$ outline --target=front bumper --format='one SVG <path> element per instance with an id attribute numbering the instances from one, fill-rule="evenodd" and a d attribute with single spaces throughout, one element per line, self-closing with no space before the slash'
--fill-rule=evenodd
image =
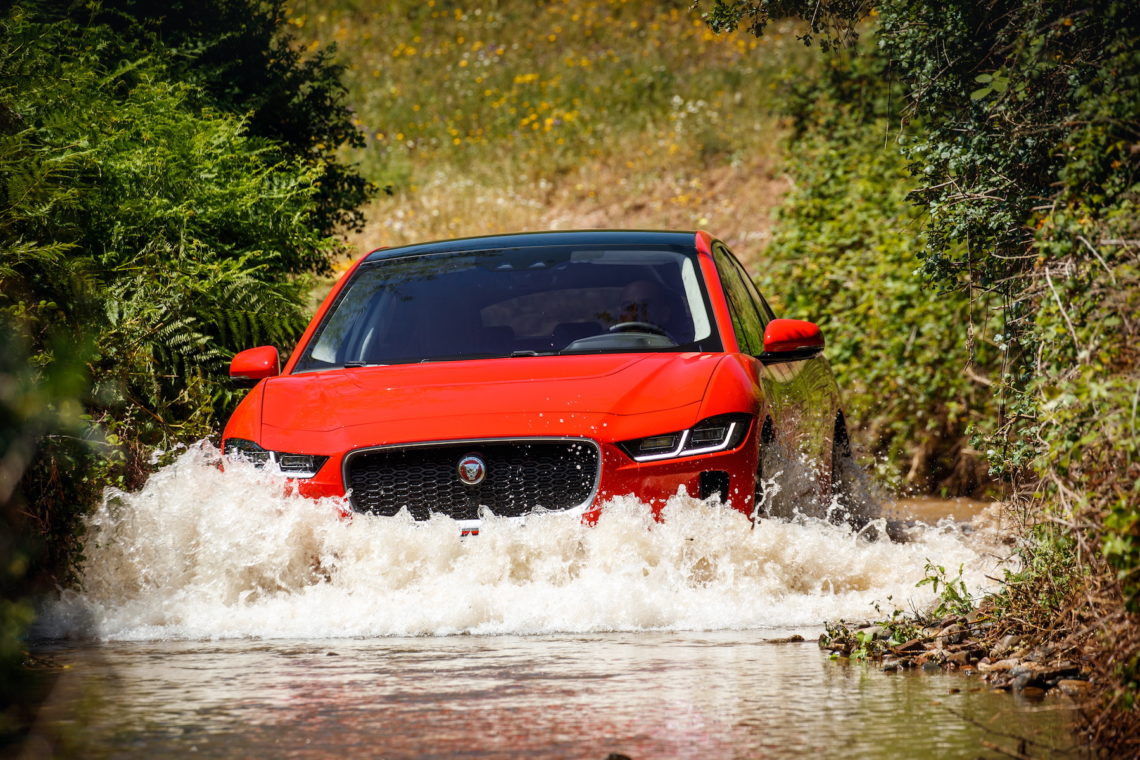
<path id="1" fill-rule="evenodd" d="M 591 524 L 597 521 L 606 503 L 615 498 L 630 495 L 648 504 L 657 519 L 669 499 L 681 492 L 700 498 L 719 496 L 724 503 L 748 515 L 752 512 L 758 459 L 758 448 L 754 429 L 750 429 L 742 444 L 733 450 L 647 462 L 635 462 L 613 442 L 595 441 L 600 454 L 598 475 L 593 497 L 585 503 L 561 512 L 565 514 L 581 514 L 584 522 Z M 293 480 L 298 493 L 311 498 L 345 496 L 345 453 L 331 456 L 313 478 Z M 462 530 L 478 529 L 479 520 L 460 520 Z M 430 441 L 405 446 L 439 445 Z"/>

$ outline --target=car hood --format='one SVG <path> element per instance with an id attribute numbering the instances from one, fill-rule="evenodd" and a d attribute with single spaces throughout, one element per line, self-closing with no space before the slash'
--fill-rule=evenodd
<path id="1" fill-rule="evenodd" d="M 457 431 L 462 428 L 462 418 L 501 419 L 565 414 L 586 415 L 637 415 L 699 404 L 720 355 L 691 353 L 648 353 L 636 354 L 528 357 L 355 368 L 282 376 L 265 381 L 262 414 L 263 426 L 283 431 L 329 431 L 382 424 L 455 420 Z M 439 431 L 439 423 L 425 426 Z"/>

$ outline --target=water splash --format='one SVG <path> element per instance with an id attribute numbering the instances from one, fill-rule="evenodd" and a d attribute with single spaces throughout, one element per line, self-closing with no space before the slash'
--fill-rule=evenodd
<path id="1" fill-rule="evenodd" d="M 755 529 L 744 514 L 682 495 L 670 499 L 661 524 L 651 518 L 648 506 L 629 496 L 612 501 L 595 527 L 582 526 L 577 518 L 552 513 L 519 520 L 487 518 L 478 537 L 461 538 L 455 522 L 441 515 L 419 524 L 406 515 L 339 517 L 344 504 L 334 498 L 316 501 L 289 494 L 282 476 L 241 464 L 217 468 L 217 451 L 205 443 L 190 448 L 136 493 L 110 493 L 89 523 L 82 591 L 65 592 L 44 610 L 37 632 L 40 636 L 139 639 L 295 638 L 661 630 L 708 630 L 818 626 L 826 619 L 872 617 L 876 602 L 921 607 L 932 601 L 928 587 L 916 588 L 928 559 L 952 569 L 962 564 L 970 590 L 984 589 L 998 564 L 978 536 L 968 536 L 949 524 L 918 531 L 910 543 L 869 542 L 846 527 L 821 522 L 760 520 Z"/>

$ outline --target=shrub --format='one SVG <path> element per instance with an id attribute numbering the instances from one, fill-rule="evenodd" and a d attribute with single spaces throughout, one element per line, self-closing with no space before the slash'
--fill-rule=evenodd
<path id="1" fill-rule="evenodd" d="M 225 363 L 235 350 L 263 342 L 289 347 L 304 326 L 301 304 L 309 283 L 306 272 L 322 269 L 337 244 L 312 226 L 318 210 L 322 169 L 295 157 L 274 140 L 251 135 L 247 119 L 216 109 L 201 86 L 177 80 L 161 55 L 108 63 L 107 50 L 122 44 L 106 26 L 80 27 L 66 20 L 45 23 L 17 6 L 5 16 L 0 58 L 0 311 L 27 332 L 31 367 L 40 371 L 80 356 L 91 387 L 83 396 L 92 449 L 65 441 L 45 441 L 24 482 L 38 492 L 29 507 L 55 551 L 49 558 L 62 573 L 77 520 L 107 480 L 131 486 L 142 477 L 150 449 L 208 435 L 234 396 L 224 376 Z"/>
<path id="2" fill-rule="evenodd" d="M 314 172 L 315 195 L 307 212 L 310 226 L 325 235 L 361 224 L 360 207 L 374 190 L 355 168 L 337 159 L 341 146 L 363 146 L 363 137 L 346 102 L 342 76 L 346 67 L 335 60 L 335 46 L 302 48 L 286 21 L 284 0 L 167 0 L 161 3 L 115 0 L 78 3 L 73 0 L 26 0 L 21 4 L 39 18 L 50 22 L 69 19 L 80 39 L 84 30 L 99 27 L 108 30 L 99 49 L 91 51 L 108 71 L 147 57 L 163 65 L 168 79 L 193 86 L 193 99 L 201 106 L 245 119 L 244 133 L 270 140 L 281 154 Z M 324 260 L 309 262 L 323 271 Z"/>
<path id="3" fill-rule="evenodd" d="M 986 465 L 968 443 L 967 425 L 984 425 L 994 410 L 992 388 L 996 381 L 1001 330 L 993 311 L 993 300 L 981 291 L 932 283 L 917 274 L 926 242 L 927 217 L 908 200 L 909 175 L 899 147 L 913 141 L 920 128 L 901 129 L 896 112 L 900 99 L 884 75 L 887 61 L 867 51 L 862 57 L 829 56 L 816 76 L 793 80 L 782 106 L 794 126 L 787 147 L 787 170 L 794 183 L 780 209 L 773 241 L 765 251 L 758 282 L 781 302 L 784 315 L 820 321 L 828 342 L 828 354 L 845 393 L 854 436 L 879 459 L 883 475 L 914 487 L 957 495 L 972 492 L 985 482 Z M 797 283 L 797 288 L 780 287 L 779 283 Z"/>

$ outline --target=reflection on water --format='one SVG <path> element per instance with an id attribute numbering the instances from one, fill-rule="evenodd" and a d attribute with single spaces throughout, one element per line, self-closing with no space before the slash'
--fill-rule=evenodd
<path id="1" fill-rule="evenodd" d="M 115 757 L 241 757 L 340 758 L 344 757 L 437 758 L 561 757 L 601 760 L 613 751 L 635 758 L 786 758 L 810 756 L 867 758 L 984 757 L 983 740 L 1014 749 L 1017 733 L 1054 746 L 1068 746 L 1061 701 L 1028 702 L 986 691 L 977 679 L 939 674 L 883 674 L 869 667 L 828 662 L 813 642 L 774 644 L 763 640 L 777 631 L 702 633 L 651 633 L 261 642 L 256 641 L 121 643 L 56 650 L 59 660 L 73 665 L 63 678 L 95 686 L 108 698 L 89 713 L 75 746 L 110 749 Z M 57 701 L 48 714 L 73 716 L 80 706 Z M 57 693 L 83 694 L 81 689 L 57 689 Z"/>

